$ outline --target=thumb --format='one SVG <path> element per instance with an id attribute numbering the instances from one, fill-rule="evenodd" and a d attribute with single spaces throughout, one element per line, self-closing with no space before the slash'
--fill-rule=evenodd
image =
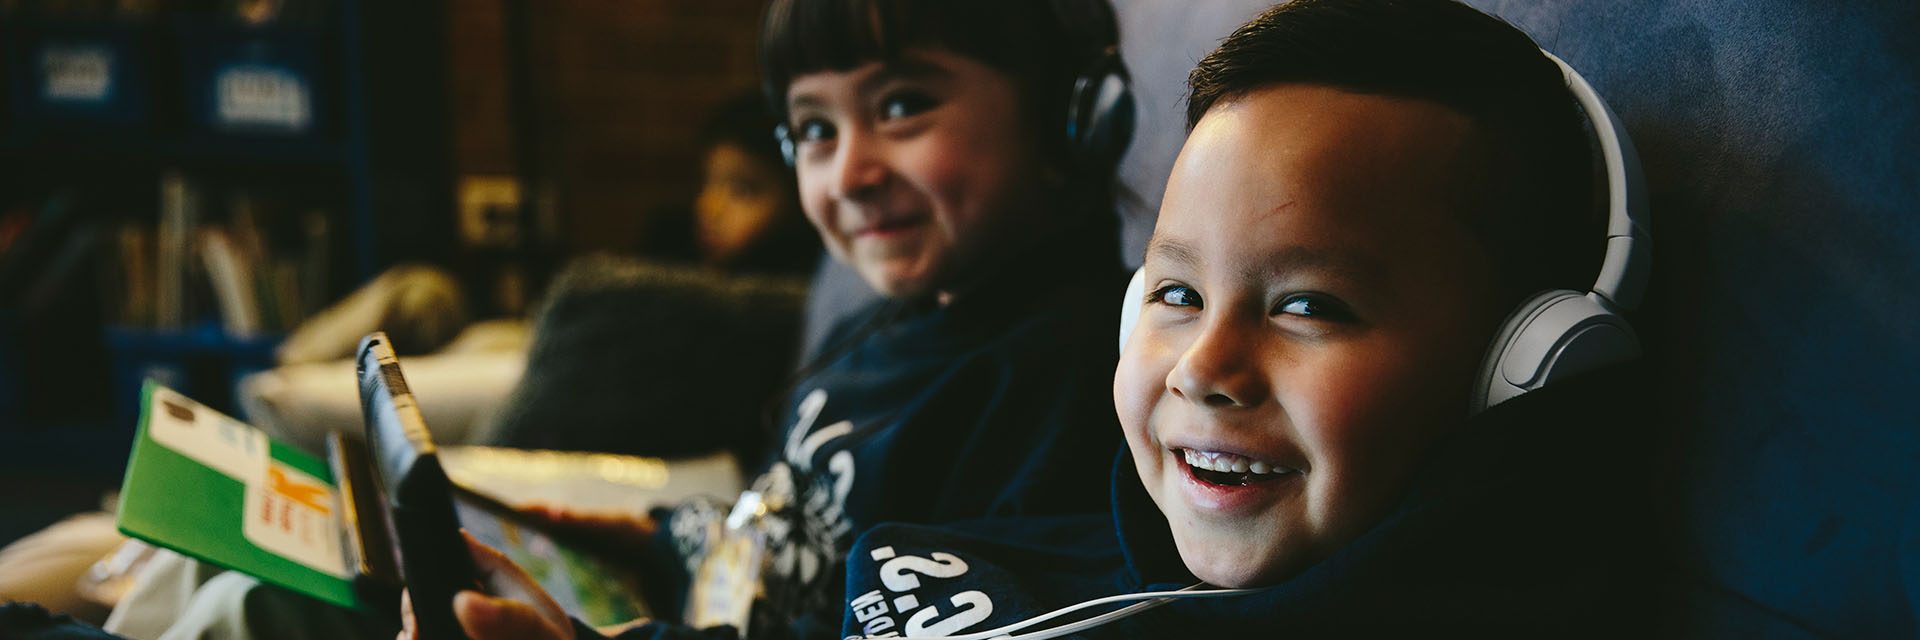
<path id="1" fill-rule="evenodd" d="M 515 600 L 490 597 L 475 591 L 462 591 L 455 596 L 453 604 L 454 612 L 467 636 L 475 640 L 516 639 L 569 639 L 571 629 L 558 629 L 530 605 Z"/>

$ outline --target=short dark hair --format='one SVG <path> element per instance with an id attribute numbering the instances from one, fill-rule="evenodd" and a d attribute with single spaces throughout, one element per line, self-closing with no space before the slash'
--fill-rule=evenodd
<path id="1" fill-rule="evenodd" d="M 908 47 L 936 47 L 972 59 L 1014 78 L 1020 91 L 1022 113 L 1030 132 L 1041 143 L 1045 157 L 1063 167 L 1071 161 L 1065 130 L 1069 98 L 1075 78 L 1095 65 L 1106 50 L 1118 44 L 1117 24 L 1107 0 L 772 0 L 768 5 L 761 36 L 760 54 L 764 93 L 776 112 L 784 118 L 787 89 L 794 77 L 825 70 L 845 71 L 868 62 L 897 60 Z"/>
<path id="2" fill-rule="evenodd" d="M 1303 84 L 1437 103 L 1466 117 L 1491 151 L 1488 178 L 1469 221 L 1491 255 L 1503 300 L 1516 305 L 1524 297 L 1545 289 L 1590 287 L 1598 274 L 1604 246 L 1604 215 L 1594 206 L 1592 149 L 1580 109 L 1560 70 L 1525 33 L 1507 23 L 1453 0 L 1298 0 L 1271 8 L 1235 31 L 1201 61 L 1189 76 L 1188 125 L 1191 129 L 1210 109 L 1268 85 Z"/>
<path id="3" fill-rule="evenodd" d="M 775 131 L 778 121 L 757 91 L 747 90 L 734 95 L 715 107 L 700 132 L 699 142 L 702 150 L 710 150 L 723 145 L 733 146 L 767 166 L 777 169 L 777 173 L 790 182 L 794 180 L 793 172 L 785 170 L 785 163 Z"/>

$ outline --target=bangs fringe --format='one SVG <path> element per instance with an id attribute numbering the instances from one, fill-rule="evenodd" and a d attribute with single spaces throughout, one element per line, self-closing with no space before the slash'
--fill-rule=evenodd
<path id="1" fill-rule="evenodd" d="M 888 2 L 873 0 L 776 0 L 768 6 L 760 53 L 766 97 L 777 113 L 785 113 L 784 89 L 793 77 L 823 70 L 846 71 L 868 61 L 895 59 L 899 53 L 898 37 L 888 39 L 887 34 L 900 34 L 900 13 Z"/>
<path id="2" fill-rule="evenodd" d="M 776 113 L 785 114 L 785 90 L 793 78 L 817 71 L 846 71 L 868 62 L 897 60 L 905 49 L 920 46 L 943 47 L 1013 75 L 1042 81 L 1031 84 L 1069 83 L 1072 75 L 1091 62 L 1079 49 L 1089 48 L 1075 42 L 1085 38 L 1063 26 L 1047 2 L 1035 0 L 772 0 L 763 24 L 760 54 L 764 93 Z M 1093 16 L 1107 31 L 1102 36 L 1110 42 L 1114 37 L 1110 10 Z"/>

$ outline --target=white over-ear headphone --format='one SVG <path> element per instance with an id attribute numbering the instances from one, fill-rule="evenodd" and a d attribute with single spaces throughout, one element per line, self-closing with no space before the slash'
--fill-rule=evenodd
<path id="1" fill-rule="evenodd" d="M 1556 56 L 1543 51 L 1562 71 L 1575 98 L 1590 121 L 1605 168 L 1608 220 L 1606 253 L 1600 273 L 1590 291 L 1550 290 L 1532 296 L 1507 317 L 1489 348 L 1470 399 L 1470 413 L 1478 412 L 1560 379 L 1638 357 L 1641 352 L 1637 335 L 1619 312 L 1634 309 L 1643 295 L 1650 269 L 1649 217 L 1640 163 L 1629 136 L 1610 109 L 1584 78 Z M 1123 351 L 1141 312 L 1145 291 L 1144 271 L 1136 271 L 1125 295 L 1120 324 L 1120 345 Z"/>

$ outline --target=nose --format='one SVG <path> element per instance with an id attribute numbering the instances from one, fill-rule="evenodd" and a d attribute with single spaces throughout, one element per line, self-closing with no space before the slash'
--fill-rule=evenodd
<path id="1" fill-rule="evenodd" d="M 877 141 L 873 140 L 870 132 L 861 131 L 859 127 L 849 127 L 847 131 L 843 131 L 835 152 L 832 169 L 831 194 L 835 199 L 854 201 L 865 199 L 875 193 L 886 180 L 888 172 Z"/>
<path id="2" fill-rule="evenodd" d="M 1261 356 L 1259 328 L 1245 326 L 1238 318 L 1216 317 L 1208 322 L 1182 355 L 1167 377 L 1166 386 L 1177 397 L 1213 408 L 1240 408 L 1256 406 L 1266 401 L 1270 394 L 1266 378 L 1257 361 Z"/>

